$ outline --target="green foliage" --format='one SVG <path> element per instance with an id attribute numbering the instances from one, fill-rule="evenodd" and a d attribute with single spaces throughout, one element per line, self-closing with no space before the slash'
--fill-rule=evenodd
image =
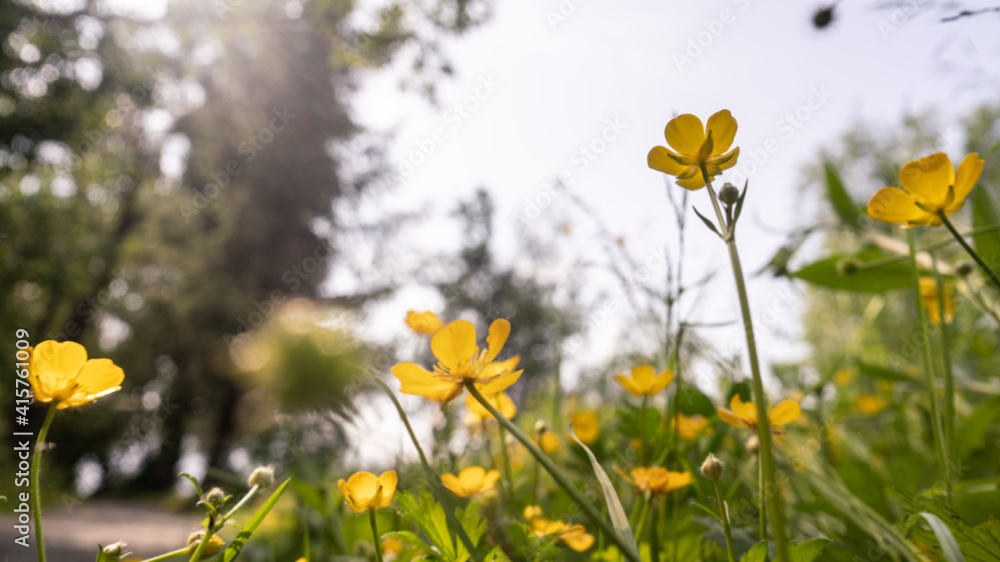
<path id="1" fill-rule="evenodd" d="M 876 266 L 872 263 L 884 260 L 890 256 L 873 246 L 869 246 L 857 254 L 838 254 L 805 266 L 789 275 L 825 288 L 856 292 L 884 292 L 889 290 L 913 287 L 912 268 L 903 260 Z"/>
<path id="2" fill-rule="evenodd" d="M 461 541 L 456 542 L 448 525 L 444 509 L 426 489 L 416 493 L 402 492 L 396 495 L 396 501 L 400 511 L 406 518 L 423 532 L 424 538 L 408 531 L 402 531 L 391 536 L 423 549 L 432 560 L 440 560 L 446 562 L 464 562 L 470 558 L 470 554 Z M 478 544 L 486 529 L 486 523 L 470 509 L 462 510 L 457 508 L 456 515 L 458 520 L 467 533 L 473 544 Z"/>
<path id="3" fill-rule="evenodd" d="M 226 547 L 221 556 L 222 562 L 230 562 L 236 559 L 245 545 L 281 497 L 288 485 L 291 479 L 287 479 L 278 487 L 242 528 L 242 529 L 235 539 Z"/>
<path id="4" fill-rule="evenodd" d="M 855 228 L 859 227 L 859 220 L 862 214 L 859 210 L 859 206 L 854 203 L 844 186 L 840 176 L 835 169 L 830 163 L 826 163 L 824 166 L 828 199 L 842 222 L 849 227 Z"/>

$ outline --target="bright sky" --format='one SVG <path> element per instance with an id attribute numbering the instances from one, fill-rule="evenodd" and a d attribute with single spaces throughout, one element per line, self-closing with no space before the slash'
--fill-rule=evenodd
<path id="1" fill-rule="evenodd" d="M 468 198 L 480 185 L 489 188 L 499 206 L 497 249 L 509 256 L 517 246 L 513 218 L 524 211 L 562 171 L 573 175 L 572 191 L 599 212 L 610 231 L 624 236 L 631 252 L 639 257 L 675 238 L 662 175 L 646 168 L 645 157 L 652 145 L 664 144 L 663 127 L 674 114 L 693 113 L 704 119 L 719 109 L 729 108 L 739 123 L 740 166 L 751 180 L 739 241 L 746 271 L 758 270 L 785 240 L 778 232 L 807 224 L 826 203 L 806 205 L 796 195 L 803 165 L 816 159 L 821 147 L 834 147 L 840 135 L 859 122 L 893 129 L 907 112 L 938 111 L 943 150 L 960 157 L 958 118 L 980 103 L 996 99 L 1000 77 L 1000 49 L 994 13 L 941 24 L 940 17 L 989 4 L 968 2 L 944 12 L 924 0 L 893 3 L 842 2 L 833 26 L 815 31 L 810 19 L 819 2 L 768 3 L 751 0 L 718 0 L 686 3 L 631 0 L 506 0 L 497 2 L 491 23 L 449 44 L 458 77 L 440 85 L 440 109 L 398 91 L 394 75 L 375 76 L 356 98 L 357 116 L 363 125 L 379 131 L 396 130 L 392 155 L 407 177 L 384 203 L 396 209 L 430 208 L 435 217 L 446 217 L 460 198 Z M 738 305 L 723 245 L 696 222 L 690 225 L 685 278 L 690 280 L 717 269 L 717 294 L 692 314 L 703 322 L 738 319 Z M 749 280 L 755 315 L 771 310 L 772 325 L 757 325 L 765 362 L 802 353 L 770 328 L 795 335 L 802 295 L 786 281 L 761 277 Z M 565 377 L 572 380 L 579 367 L 605 359 L 616 350 L 618 326 L 610 326 L 586 343 L 589 354 L 570 358 Z M 429 302 L 426 293 L 405 292 L 372 321 L 377 331 L 398 330 L 405 311 Z M 454 231 L 438 223 L 421 231 L 420 246 L 442 249 L 458 247 Z M 560 206 L 571 206 L 567 197 L 556 197 L 540 213 L 536 221 L 556 220 Z M 735 327 L 710 335 L 724 347 L 743 338 Z M 579 148 L 592 142 L 601 151 L 584 167 Z M 695 207 L 711 211 L 705 190 L 690 194 Z M 595 142 L 612 122 L 621 132 L 609 143 Z M 466 116 L 452 109 L 464 102 Z M 403 162 L 417 163 L 411 173 Z"/>

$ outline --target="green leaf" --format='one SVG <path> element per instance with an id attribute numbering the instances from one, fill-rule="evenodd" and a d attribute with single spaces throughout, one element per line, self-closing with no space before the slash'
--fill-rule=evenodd
<path id="1" fill-rule="evenodd" d="M 745 198 L 748 188 L 748 180 L 747 180 L 744 187 L 742 192 L 738 199 L 735 207 L 734 214 L 733 223 L 735 223 L 739 220 L 742 210 Z"/>
<path id="2" fill-rule="evenodd" d="M 383 537 L 398 539 L 397 540 L 422 550 L 425 552 L 433 552 L 434 550 L 432 546 L 428 544 L 414 532 L 405 530 L 401 531 L 386 532 Z"/>
<path id="3" fill-rule="evenodd" d="M 768 545 L 766 541 L 760 541 L 742 556 L 741 562 L 767 562 L 768 549 Z"/>
<path id="4" fill-rule="evenodd" d="M 224 562 L 230 562 L 237 557 L 245 544 L 263 521 L 282 495 L 292 479 L 289 478 L 282 483 L 272 494 L 268 499 L 258 510 L 243 528 L 243 529 L 225 550 L 220 558 Z"/>
<path id="5" fill-rule="evenodd" d="M 974 229 L 1000 224 L 1000 212 L 993 195 L 984 185 L 980 185 L 978 189 L 974 189 L 971 195 L 972 201 L 972 225 Z M 973 236 L 974 247 L 979 255 L 992 267 L 1000 258 L 1000 231 L 978 233 Z"/>
<path id="6" fill-rule="evenodd" d="M 947 526 L 967 562 L 1000 562 L 1000 521 L 994 518 L 976 527 L 969 526 L 962 517 L 938 499 L 929 498 L 897 490 L 902 499 L 907 511 L 916 514 L 907 520 L 907 526 L 911 527 L 918 520 L 916 516 L 926 512 L 935 516 Z M 932 542 L 936 539 L 941 540 L 937 535 L 928 535 L 926 542 Z"/>
<path id="7" fill-rule="evenodd" d="M 983 402 L 967 417 L 961 423 L 961 427 L 955 433 L 955 439 L 956 455 L 958 459 L 968 458 L 973 451 L 985 445 L 987 432 L 1000 416 L 1000 396 L 995 396 Z"/>
<path id="8" fill-rule="evenodd" d="M 688 383 L 682 383 L 679 388 L 678 393 L 678 408 L 681 413 L 687 416 L 701 415 L 706 417 L 710 417 L 715 414 L 716 410 L 714 405 L 710 399 L 695 386 Z"/>
<path id="9" fill-rule="evenodd" d="M 848 260 L 852 260 L 863 266 L 865 263 L 883 259 L 887 256 L 872 246 L 855 255 L 836 255 L 806 266 L 789 275 L 815 285 L 828 288 L 856 292 L 882 292 L 895 289 L 909 288 L 913 286 L 912 270 L 907 262 L 903 260 L 865 269 L 859 268 L 848 275 L 844 273 L 842 263 Z"/>
<path id="10" fill-rule="evenodd" d="M 858 361 L 857 366 L 861 375 L 879 379 L 901 382 L 919 382 L 917 378 L 897 371 L 867 363 L 862 361 Z"/>
<path id="11" fill-rule="evenodd" d="M 601 486 L 613 527 L 624 545 L 631 549 L 637 560 L 639 558 L 638 551 L 627 517 L 614 487 L 605 471 L 589 448 L 579 440 L 570 425 L 570 436 L 586 453 L 590 460 L 596 477 Z"/>
<path id="12" fill-rule="evenodd" d="M 701 219 L 706 226 L 717 235 L 721 236 L 715 225 L 701 214 L 696 208 L 692 207 L 697 216 Z"/>
<path id="13" fill-rule="evenodd" d="M 204 494 L 196 478 L 190 474 L 183 472 L 178 475 L 187 478 L 193 485 L 196 491 L 199 498 L 203 496 Z"/>
<path id="14" fill-rule="evenodd" d="M 948 562 L 965 562 L 965 559 L 949 527 L 938 517 L 932 513 L 922 512 L 912 517 L 921 516 L 927 521 L 938 540 Z"/>
<path id="15" fill-rule="evenodd" d="M 104 546 L 98 545 L 98 549 L 97 556 L 95 560 L 95 562 L 105 562 L 106 558 L 103 547 Z"/>
<path id="16" fill-rule="evenodd" d="M 859 227 L 858 222 L 860 215 L 859 206 L 854 203 L 844 186 L 839 174 L 834 169 L 831 164 L 827 163 L 824 166 L 827 189 L 827 194 L 831 204 L 843 223 L 855 228 Z"/>
<path id="17" fill-rule="evenodd" d="M 801 543 L 789 545 L 789 558 L 790 562 L 812 562 L 821 555 L 823 551 L 830 543 L 828 539 L 813 539 Z"/>

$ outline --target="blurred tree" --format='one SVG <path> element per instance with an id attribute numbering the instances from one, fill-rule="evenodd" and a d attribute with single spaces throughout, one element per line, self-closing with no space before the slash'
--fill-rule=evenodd
<path id="1" fill-rule="evenodd" d="M 126 372 L 126 391 L 119 399 L 93 405 L 52 430 L 54 464 L 70 468 L 91 451 L 104 471 L 104 483 L 161 489 L 174 484 L 179 459 L 188 452 L 204 453 L 209 466 L 223 466 L 239 428 L 234 425 L 236 404 L 245 390 L 234 375 L 232 342 L 239 334 L 259 328 L 285 301 L 295 296 L 315 299 L 340 250 L 335 199 L 359 200 L 387 171 L 377 146 L 365 147 L 371 169 L 346 171 L 337 148 L 353 141 L 360 129 L 350 119 L 351 95 L 367 70 L 408 61 L 404 83 L 433 97 L 433 83 L 451 71 L 437 44 L 442 36 L 465 32 L 489 16 L 486 0 L 398 1 L 370 11 L 349 0 L 243 2 L 238 0 L 178 1 L 169 5 L 166 18 L 148 20 L 89 1 L 70 11 L 53 11 L 48 2 L 4 1 L 0 16 L 0 34 L 5 38 L 0 64 L 0 324 L 7 333 L 27 327 L 34 343 L 51 338 L 83 341 L 94 356 L 111 356 Z M 370 295 L 346 295 L 343 302 L 358 306 Z"/>

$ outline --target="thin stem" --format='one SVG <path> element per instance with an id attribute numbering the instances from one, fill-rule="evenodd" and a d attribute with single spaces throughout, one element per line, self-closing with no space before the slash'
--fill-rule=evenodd
<path id="1" fill-rule="evenodd" d="M 642 465 L 647 467 L 649 454 L 650 446 L 646 437 L 646 426 L 647 412 L 649 397 L 648 395 L 643 395 L 640 416 L 640 446 Z"/>
<path id="2" fill-rule="evenodd" d="M 369 508 L 369 516 L 373 537 L 373 539 L 377 562 L 383 562 L 383 560 L 376 519 L 375 508 Z"/>
<path id="3" fill-rule="evenodd" d="M 211 539 L 214 534 L 214 527 L 211 525 L 205 529 L 204 534 L 197 547 L 190 558 L 190 562 L 197 562 L 202 560 L 202 555 L 204 551 L 210 543 Z"/>
<path id="4" fill-rule="evenodd" d="M 736 562 L 736 556 L 731 533 L 731 525 L 727 507 L 724 498 L 719 480 L 717 478 L 713 480 L 719 506 L 720 517 L 723 527 L 726 543 L 729 562 Z"/>
<path id="5" fill-rule="evenodd" d="M 589 503 L 550 458 L 515 425 L 500 414 L 483 396 L 471 380 L 466 380 L 465 386 L 473 397 L 483 405 L 518 441 L 522 443 L 552 476 L 553 478 L 583 510 L 593 523 L 602 529 L 629 561 L 636 562 L 641 562 L 633 547 L 625 542 L 610 524 L 591 503 Z"/>
<path id="6" fill-rule="evenodd" d="M 995 273 L 982 259 L 978 254 L 965 240 L 952 224 L 943 211 L 939 211 L 938 215 L 942 222 L 953 236 L 965 250 L 976 262 L 982 270 L 999 289 L 1000 287 L 1000 280 Z"/>
<path id="7" fill-rule="evenodd" d="M 539 492 L 540 466 L 540 462 L 536 459 L 533 469 L 532 494 L 533 499 L 532 504 L 538 504 L 540 495 Z M 536 433 L 536 440 L 540 446 L 543 442 L 544 430 L 541 430 Z"/>
<path id="8" fill-rule="evenodd" d="M 930 343 L 930 336 L 931 328 L 923 307 L 920 285 L 919 272 L 916 261 L 915 238 L 912 229 L 907 229 L 907 239 L 910 251 L 910 261 L 914 286 L 914 305 L 918 318 L 918 323 L 921 332 L 927 336 L 927 341 L 921 343 L 925 378 L 926 378 L 931 411 L 931 423 L 936 455 L 942 477 L 946 484 L 946 490 L 951 491 L 948 483 L 944 439 L 937 402 L 934 380 L 934 362 Z"/>
<path id="9" fill-rule="evenodd" d="M 216 529 L 221 528 L 223 524 L 234 516 L 238 510 L 242 508 L 260 489 L 259 485 L 253 485 L 248 491 L 243 498 L 226 513 L 214 526 Z"/>
<path id="10" fill-rule="evenodd" d="M 143 560 L 142 562 L 160 562 L 180 557 L 185 556 L 188 552 L 187 548 L 183 548 Z"/>
<path id="11" fill-rule="evenodd" d="M 657 526 L 658 516 L 660 511 L 659 504 L 655 495 L 651 502 L 652 503 L 651 512 L 649 517 L 650 521 L 649 527 L 650 541 L 650 548 L 651 560 L 654 562 L 660 562 L 660 555 L 659 532 Z M 676 537 L 676 531 L 672 534 Z"/>
<path id="12" fill-rule="evenodd" d="M 510 457 L 507 449 L 506 432 L 503 426 L 501 424 L 499 427 L 500 442 L 500 446 L 503 462 L 503 466 L 508 489 L 511 500 L 510 509 L 514 509 L 515 502 L 513 500 L 515 491 L 514 487 Z"/>
<path id="13" fill-rule="evenodd" d="M 946 306 L 945 288 L 940 273 L 938 272 L 936 256 L 932 253 L 934 275 L 937 292 L 939 327 L 941 331 L 941 338 L 942 356 L 944 368 L 944 389 L 945 397 L 944 414 L 945 458 L 949 463 L 954 461 L 954 453 L 955 397 L 954 379 L 950 357 L 950 349 L 951 345 Z M 951 496 L 951 483 L 945 479 L 949 499 Z"/>
<path id="14" fill-rule="evenodd" d="M 392 401 L 416 449 L 435 498 L 441 503 L 442 495 L 440 478 L 431 467 L 402 407 L 395 395 L 381 379 L 370 373 L 369 378 L 382 388 Z M 472 557 L 477 562 L 483 562 L 482 558 L 463 526 L 459 522 L 453 511 L 449 509 L 444 509 L 445 514 L 448 525 L 455 530 L 458 536 Z M 486 406 L 497 419 L 505 418 L 491 406 Z"/>
<path id="15" fill-rule="evenodd" d="M 38 562 L 46 562 L 46 557 L 43 532 L 40 481 L 41 463 L 41 451 L 44 445 L 47 434 L 57 410 L 57 403 L 52 403 L 49 407 L 36 440 L 31 469 L 31 479 L 30 483 L 32 508 L 33 512 L 37 545 L 36 549 Z"/>
<path id="16" fill-rule="evenodd" d="M 778 488 L 779 484 L 776 478 L 775 463 L 772 448 L 770 425 L 768 418 L 767 398 L 764 390 L 757 352 L 748 296 L 741 264 L 735 240 L 735 224 L 726 224 L 716 193 L 712 185 L 705 163 L 701 163 L 701 171 L 708 191 L 728 248 L 734 277 L 739 297 L 752 376 L 752 386 L 757 412 L 758 426 L 759 454 L 763 467 L 765 483 L 772 483 L 775 487 L 776 492 L 774 501 L 766 502 L 769 504 L 778 562 L 788 562 L 788 550 L 784 522 L 784 508 Z M 766 486 L 759 491 L 762 497 L 761 502 L 764 503 Z"/>
<path id="17" fill-rule="evenodd" d="M 759 517 L 759 534 L 762 540 L 766 540 L 767 534 L 767 526 L 766 501 L 764 491 L 766 488 L 766 481 L 763 463 L 758 450 L 758 481 L 759 497 L 758 501 Z"/>

